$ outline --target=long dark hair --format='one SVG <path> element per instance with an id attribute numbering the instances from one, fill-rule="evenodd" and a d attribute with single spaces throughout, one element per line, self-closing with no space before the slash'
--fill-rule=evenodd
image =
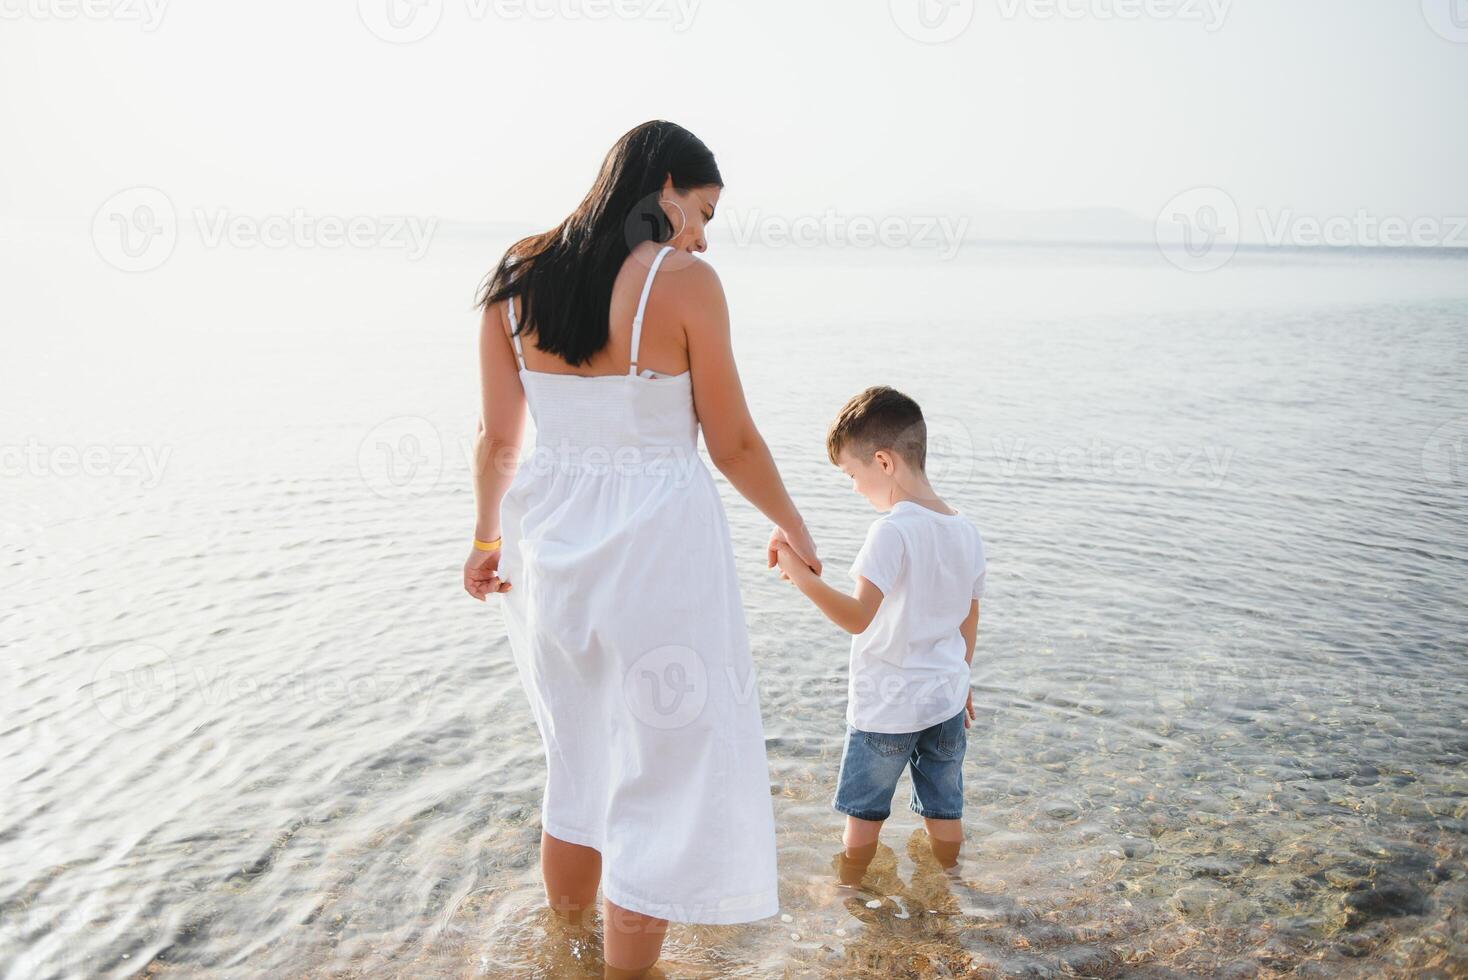
<path id="1" fill-rule="evenodd" d="M 555 229 L 520 240 L 511 246 L 479 290 L 476 307 L 481 310 L 502 299 L 520 296 L 519 334 L 534 333 L 536 348 L 559 356 L 572 366 L 585 363 L 608 343 L 609 310 L 614 281 L 632 248 L 644 241 L 666 242 L 676 232 L 657 200 L 667 177 L 678 190 L 724 185 L 713 155 L 701 140 L 679 125 L 656 119 L 639 125 L 622 136 L 609 152 L 592 187 L 575 211 Z"/>

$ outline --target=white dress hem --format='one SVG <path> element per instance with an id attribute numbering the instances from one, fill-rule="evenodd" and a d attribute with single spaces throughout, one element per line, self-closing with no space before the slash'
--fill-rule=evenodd
<path id="1" fill-rule="evenodd" d="M 671 903 L 663 903 L 644 899 L 611 880 L 608 874 L 601 883 L 603 895 L 620 907 L 640 914 L 682 923 L 723 925 L 754 921 L 772 916 L 779 912 L 778 888 L 772 886 L 768 893 L 734 907 L 712 912 L 697 911 Z M 602 851 L 603 844 L 596 835 L 570 829 L 542 819 L 542 829 L 549 835 L 561 841 Z"/>

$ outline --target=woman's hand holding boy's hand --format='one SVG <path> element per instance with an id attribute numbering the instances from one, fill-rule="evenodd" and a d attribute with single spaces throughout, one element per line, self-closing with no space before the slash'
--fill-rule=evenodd
<path id="1" fill-rule="evenodd" d="M 816 574 L 792 548 L 789 544 L 781 542 L 776 545 L 776 561 L 780 570 L 782 580 L 794 583 L 800 578 L 814 576 Z"/>
<path id="2" fill-rule="evenodd" d="M 796 528 L 788 530 L 778 526 L 773 528 L 767 547 L 767 567 L 775 567 L 777 560 L 777 549 L 782 544 L 795 553 L 814 574 L 819 575 L 822 569 L 822 564 L 816 553 L 816 546 L 803 521 Z"/>

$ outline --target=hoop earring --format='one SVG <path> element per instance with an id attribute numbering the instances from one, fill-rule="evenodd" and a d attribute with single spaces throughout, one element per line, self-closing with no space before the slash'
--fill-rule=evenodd
<path id="1" fill-rule="evenodd" d="M 686 218 L 686 214 L 681 207 L 676 201 L 667 199 L 660 199 L 659 204 L 670 204 L 677 209 L 682 219 L 682 225 L 670 235 L 670 240 L 677 237 L 686 227 L 687 222 Z"/>

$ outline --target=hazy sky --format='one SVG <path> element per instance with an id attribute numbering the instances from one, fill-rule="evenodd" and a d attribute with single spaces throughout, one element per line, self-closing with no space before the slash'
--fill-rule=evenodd
<path id="1" fill-rule="evenodd" d="M 218 3 L 108 0 L 0 0 L 0 128 L 6 134 L 0 216 L 89 218 L 111 194 L 140 183 L 163 189 L 180 208 L 432 215 L 442 219 L 553 222 L 582 196 L 610 142 L 635 123 L 658 116 L 686 124 L 715 150 L 726 178 L 725 205 L 789 213 L 992 205 L 1005 208 L 1120 207 L 1150 220 L 1173 194 L 1198 185 L 1221 185 L 1244 208 L 1288 208 L 1309 214 L 1468 215 L 1468 8 L 1453 21 L 1447 0 L 927 0 L 803 3 L 786 0 L 458 0 Z M 413 43 L 392 43 L 379 35 L 401 38 L 437 26 Z"/>

